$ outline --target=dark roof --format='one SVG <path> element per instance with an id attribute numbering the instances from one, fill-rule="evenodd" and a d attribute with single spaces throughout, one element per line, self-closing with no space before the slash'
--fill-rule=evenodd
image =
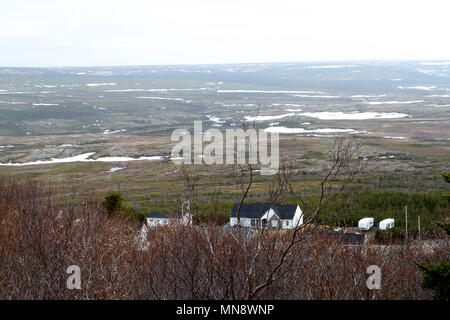
<path id="1" fill-rule="evenodd" d="M 251 204 L 243 204 L 240 211 L 240 217 L 251 218 L 255 219 L 260 218 L 271 208 L 272 208 L 280 219 L 291 219 L 294 217 L 297 206 L 296 204 L 280 204 L 260 203 L 255 203 Z M 231 212 L 230 217 L 237 217 L 237 212 L 240 204 L 235 204 Z"/>
<path id="2" fill-rule="evenodd" d="M 329 237 L 342 241 L 345 245 L 360 245 L 364 244 L 364 240 L 365 236 L 364 234 L 350 233 L 338 233 L 328 232 L 326 235 Z"/>
<path id="3" fill-rule="evenodd" d="M 181 218 L 181 215 L 179 214 L 174 213 L 160 212 L 151 212 L 145 217 L 148 218 L 172 218 L 177 219 Z"/>

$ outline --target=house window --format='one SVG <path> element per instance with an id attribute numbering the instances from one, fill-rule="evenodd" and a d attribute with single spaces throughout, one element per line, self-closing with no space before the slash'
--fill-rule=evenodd
<path id="1" fill-rule="evenodd" d="M 277 226 L 278 228 L 278 221 L 276 220 L 272 220 L 272 227 L 276 228 Z"/>
<path id="2" fill-rule="evenodd" d="M 252 227 L 256 227 L 256 219 L 251 219 L 251 225 Z"/>

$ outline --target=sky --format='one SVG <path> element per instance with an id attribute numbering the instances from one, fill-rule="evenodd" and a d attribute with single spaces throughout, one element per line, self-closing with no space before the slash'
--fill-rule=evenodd
<path id="1" fill-rule="evenodd" d="M 387 60 L 450 60 L 449 20 L 450 0 L 405 1 L 327 0 L 295 1 L 281 0 L 150 0 L 144 1 L 124 0 L 18 0 L 10 1 L 0 0 L 0 66 L 15 67 L 86 66 L 236 63 L 316 61 Z"/>

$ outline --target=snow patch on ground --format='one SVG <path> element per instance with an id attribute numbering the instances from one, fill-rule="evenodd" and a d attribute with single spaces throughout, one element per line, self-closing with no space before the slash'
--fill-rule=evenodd
<path id="1" fill-rule="evenodd" d="M 102 157 L 95 159 L 88 159 L 96 153 L 92 152 L 90 153 L 85 153 L 77 156 L 57 159 L 58 158 L 52 158 L 49 160 L 40 160 L 32 162 L 22 163 L 0 163 L 0 166 L 25 166 L 38 165 L 53 164 L 62 163 L 85 162 L 126 162 L 130 161 L 151 160 L 160 160 L 164 158 L 160 156 L 149 156 L 147 157 L 143 156 L 138 158 L 126 157 Z"/>
<path id="2" fill-rule="evenodd" d="M 265 132 L 269 132 L 274 133 L 272 132 L 283 133 L 351 133 L 356 131 L 353 129 L 349 129 L 329 128 L 317 129 L 309 130 L 302 128 L 297 128 L 277 127 L 271 127 L 264 129 Z"/>
<path id="3" fill-rule="evenodd" d="M 412 100 L 410 101 L 374 101 L 366 102 L 367 104 L 374 105 L 391 104 L 411 104 L 424 102 L 424 100 Z"/>
<path id="4" fill-rule="evenodd" d="M 355 67 L 358 65 L 350 64 L 347 64 L 343 65 L 318 65 L 308 66 L 305 68 L 310 69 L 333 69 L 344 68 Z"/>
<path id="5" fill-rule="evenodd" d="M 85 85 L 89 87 L 105 86 L 114 86 L 117 84 L 115 83 L 89 83 Z"/>
<path id="6" fill-rule="evenodd" d="M 250 116 L 245 116 L 246 121 L 262 121 L 275 120 L 295 115 L 295 113 L 287 113 L 289 114 L 285 114 L 273 116 L 254 116 L 256 117 Z"/>
<path id="7" fill-rule="evenodd" d="M 353 113 L 335 112 L 308 112 L 306 113 L 301 113 L 300 115 L 316 118 L 323 120 L 357 120 L 380 119 L 384 119 L 401 118 L 408 117 L 408 114 L 392 112 L 388 113 L 368 112 L 361 112 L 363 113 L 357 112 Z"/>
<path id="8" fill-rule="evenodd" d="M 422 90 L 429 91 L 434 89 L 437 87 L 434 85 L 432 86 L 398 86 L 398 88 L 404 90 L 402 89 L 407 89 Z"/>
<path id="9" fill-rule="evenodd" d="M 103 134 L 113 134 L 122 133 L 128 131 L 125 129 L 120 129 L 118 130 L 104 130 Z"/>

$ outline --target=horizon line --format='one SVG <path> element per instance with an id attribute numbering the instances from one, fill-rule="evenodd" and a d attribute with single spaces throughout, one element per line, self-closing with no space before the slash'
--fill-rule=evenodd
<path id="1" fill-rule="evenodd" d="M 209 66 L 232 65 L 240 65 L 263 64 L 301 64 L 314 63 L 327 64 L 332 63 L 367 62 L 445 62 L 450 61 L 450 58 L 446 59 L 356 59 L 350 60 L 346 59 L 342 60 L 308 60 L 286 61 L 276 61 L 254 62 L 228 62 L 206 63 L 178 63 L 156 64 L 125 64 L 103 65 L 64 65 L 42 66 L 0 66 L 0 68 L 20 68 L 41 69 L 64 68 L 93 68 L 128 67 L 147 67 L 170 66 Z"/>

